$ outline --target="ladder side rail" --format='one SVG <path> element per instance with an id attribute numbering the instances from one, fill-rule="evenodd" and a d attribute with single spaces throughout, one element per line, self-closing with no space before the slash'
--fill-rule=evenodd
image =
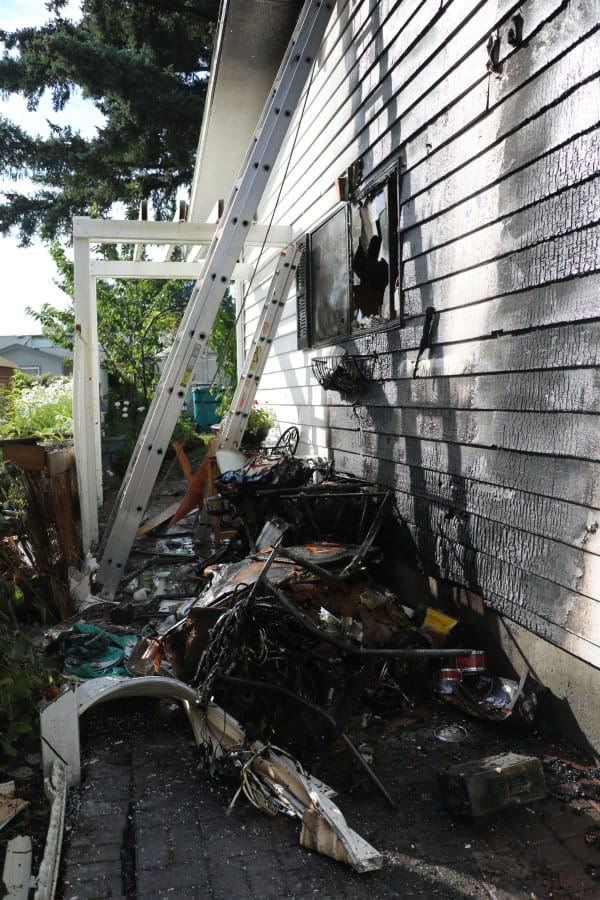
<path id="1" fill-rule="evenodd" d="M 228 280 L 224 275 L 219 276 L 223 286 L 206 325 L 197 322 L 198 295 L 208 279 L 216 281 L 218 273 L 209 269 L 218 268 L 221 260 L 215 260 L 216 252 L 225 237 L 232 237 L 231 230 L 247 232 L 293 114 L 293 108 L 300 97 L 331 12 L 331 4 L 315 3 L 307 0 L 274 85 L 271 97 L 264 109 L 246 155 L 241 176 L 234 187 L 208 250 L 204 269 L 194 288 L 154 397 L 123 480 L 124 489 L 117 499 L 111 525 L 127 516 L 122 507 L 129 499 L 124 493 L 130 488 L 139 500 L 134 511 L 141 516 L 138 507 L 147 504 L 161 461 L 140 457 L 143 447 L 165 417 L 165 405 L 170 404 L 179 408 L 167 421 L 167 427 L 172 422 L 168 437 L 171 435 L 184 400 L 186 388 L 192 378 L 194 365 L 205 346 Z M 201 335 L 190 355 L 190 364 L 173 372 L 180 358 L 179 347 L 194 334 Z M 104 551 L 99 568 L 99 581 L 103 578 L 105 561 L 109 558 Z M 245 243 L 242 236 L 233 251 L 237 260 Z M 106 550 L 113 529 L 106 529 L 102 549 Z M 255 182 L 260 182 L 262 187 L 257 197 L 254 188 Z M 148 488 L 148 470 L 156 472 Z M 162 398 L 166 384 L 168 393 Z M 291 66 L 291 78 L 287 70 Z"/>
<path id="2" fill-rule="evenodd" d="M 220 445 L 221 449 L 239 449 L 252 407 L 281 318 L 291 282 L 295 274 L 302 251 L 299 246 L 290 245 L 279 257 L 255 331 L 254 335 L 245 360 L 230 408 L 221 428 Z"/>
<path id="3" fill-rule="evenodd" d="M 307 0 L 278 78 L 251 143 L 242 175 L 233 189 L 208 252 L 203 273 L 194 288 L 122 484 L 99 566 L 98 579 L 103 586 L 102 596 L 113 597 L 119 582 L 139 525 L 149 499 L 200 354 L 204 348 L 221 301 L 237 260 L 240 256 L 249 229 L 311 69 L 331 13 L 332 3 Z"/>

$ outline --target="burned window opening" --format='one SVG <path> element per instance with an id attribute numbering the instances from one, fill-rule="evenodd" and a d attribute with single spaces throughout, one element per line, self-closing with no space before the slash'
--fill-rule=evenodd
<path id="1" fill-rule="evenodd" d="M 395 169 L 381 181 L 361 194 L 354 188 L 333 214 L 306 236 L 306 251 L 304 268 L 297 278 L 298 347 L 302 349 L 336 343 L 355 334 L 401 321 L 398 236 L 399 232 L 398 176 Z"/>
<path id="2" fill-rule="evenodd" d="M 376 327 L 399 318 L 398 265 L 398 226 L 397 179 L 394 172 L 382 185 L 361 201 L 352 205 L 352 264 L 353 274 L 352 297 L 352 331 L 360 331 Z"/>

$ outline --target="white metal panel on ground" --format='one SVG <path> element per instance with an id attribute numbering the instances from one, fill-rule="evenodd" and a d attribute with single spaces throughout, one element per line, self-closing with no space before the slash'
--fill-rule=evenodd
<path id="1" fill-rule="evenodd" d="M 6 900 L 25 900 L 29 897 L 31 885 L 32 853 L 32 841 L 30 835 L 18 835 L 7 842 L 2 875 L 2 881 L 7 892 L 4 896 Z"/>

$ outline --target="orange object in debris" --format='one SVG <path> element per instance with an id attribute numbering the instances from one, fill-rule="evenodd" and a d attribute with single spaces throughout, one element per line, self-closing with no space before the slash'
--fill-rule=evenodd
<path id="1" fill-rule="evenodd" d="M 193 475 L 189 461 L 180 442 L 176 441 L 171 441 L 172 445 L 184 476 L 189 485 L 193 480 Z"/>
<path id="2" fill-rule="evenodd" d="M 172 526 L 180 520 L 196 509 L 202 509 L 204 505 L 204 491 L 209 478 L 211 462 L 216 455 L 219 445 L 219 438 L 217 435 L 213 440 L 198 469 L 190 482 L 188 490 L 175 514 L 171 520 L 170 526 Z"/>
<path id="3" fill-rule="evenodd" d="M 159 671 L 164 655 L 164 649 L 162 640 L 160 638 L 151 640 L 148 646 L 142 655 L 142 659 L 145 660 L 151 661 L 157 673 Z"/>

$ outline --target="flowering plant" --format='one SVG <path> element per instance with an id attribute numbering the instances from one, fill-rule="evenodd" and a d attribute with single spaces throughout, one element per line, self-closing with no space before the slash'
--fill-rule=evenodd
<path id="1" fill-rule="evenodd" d="M 263 428 L 269 429 L 274 426 L 276 422 L 276 418 L 273 412 L 266 406 L 261 406 L 256 399 L 249 415 L 246 430 L 251 433 L 255 433 Z"/>
<path id="2" fill-rule="evenodd" d="M 36 436 L 54 440 L 72 436 L 73 432 L 72 411 L 72 379 L 67 377 L 57 377 L 46 383 L 31 381 L 17 373 L 13 378 L 9 386 L 3 389 L 0 399 L 0 439 Z"/>

